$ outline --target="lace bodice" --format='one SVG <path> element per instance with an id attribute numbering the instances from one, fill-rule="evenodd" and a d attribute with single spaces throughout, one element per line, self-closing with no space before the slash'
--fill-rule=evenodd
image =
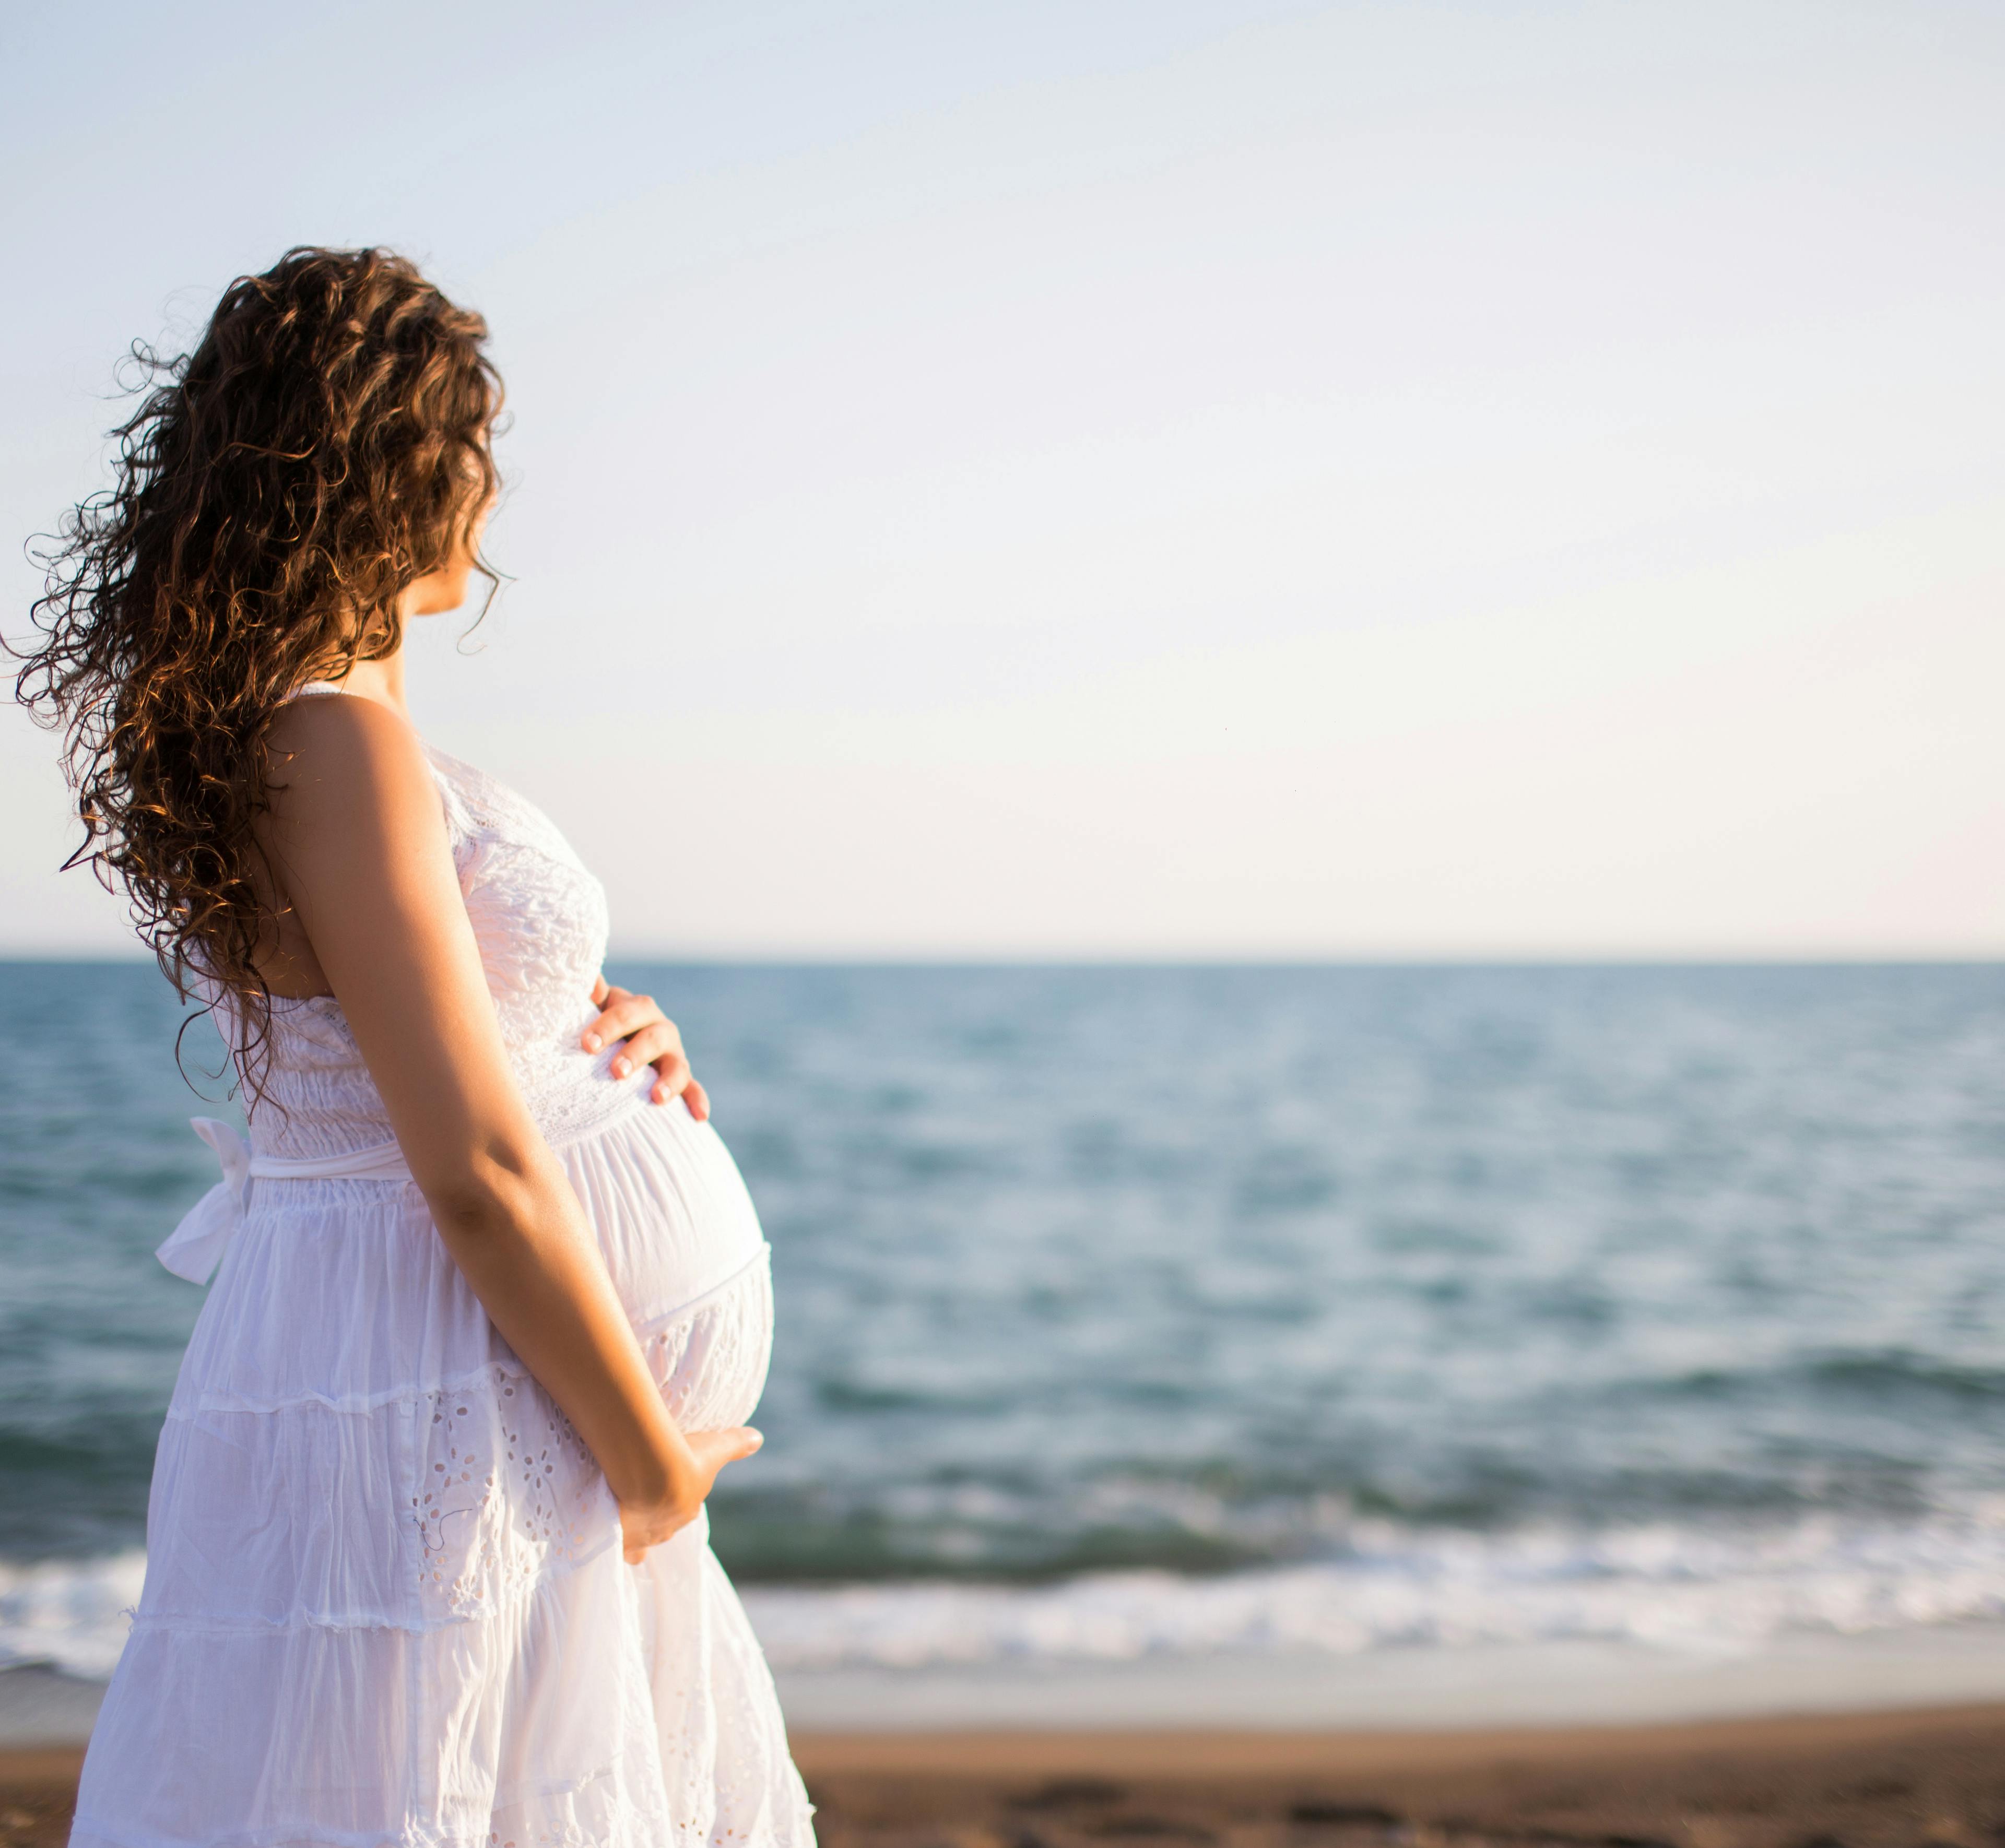
<path id="1" fill-rule="evenodd" d="M 606 949 L 609 917 L 604 891 L 551 820 L 532 803 L 482 772 L 426 746 L 441 798 L 460 884 L 514 1074 L 546 1138 L 557 1146 L 588 1133 L 642 1098 L 654 1075 L 647 1068 L 624 1085 L 606 1076 L 616 1048 L 590 1056 L 580 1048 L 580 1036 L 595 1012 L 589 997 Z M 388 1115 L 336 999 L 273 1000 L 269 1067 L 262 1075 L 262 1097 L 250 1112 L 251 1143 L 257 1152 L 291 1159 L 321 1158 L 393 1140 Z M 211 998 L 228 1011 L 228 996 Z"/>

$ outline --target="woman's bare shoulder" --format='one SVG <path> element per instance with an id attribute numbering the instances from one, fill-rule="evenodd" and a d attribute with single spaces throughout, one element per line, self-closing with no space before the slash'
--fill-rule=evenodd
<path id="1" fill-rule="evenodd" d="M 381 701 L 358 695 L 331 694 L 294 698 L 276 716 L 268 736 L 269 792 L 272 814 L 284 821 L 299 822 L 372 809 L 380 813 L 402 810 L 414 798 L 434 812 L 437 805 L 436 784 L 419 737 L 406 717 Z"/>

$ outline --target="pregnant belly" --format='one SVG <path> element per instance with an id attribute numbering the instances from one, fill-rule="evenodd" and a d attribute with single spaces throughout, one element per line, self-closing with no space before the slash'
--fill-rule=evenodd
<path id="1" fill-rule="evenodd" d="M 694 1122 L 679 1101 L 661 1106 L 641 1103 L 596 1132 L 559 1151 L 670 1410 L 686 1430 L 745 1422 L 756 1405 L 766 1376 L 772 1337 L 772 1302 L 765 1240 L 746 1188 L 724 1143 L 708 1124 Z"/>

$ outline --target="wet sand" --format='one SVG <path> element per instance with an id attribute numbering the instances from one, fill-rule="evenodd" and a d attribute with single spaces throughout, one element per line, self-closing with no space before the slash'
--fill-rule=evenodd
<path id="1" fill-rule="evenodd" d="M 1383 1843 L 1414 1848 L 2000 1848 L 2005 1844 L 2005 1706 L 1645 1727 L 1446 1733 L 1017 1732 L 799 1734 L 795 1750 L 816 1802 L 822 1848 L 1361 1848 Z M 64 1840 L 80 1752 L 52 1750 L 0 1752 L 0 1848 L 54 1848 Z"/>
<path id="2" fill-rule="evenodd" d="M 1447 1733 L 1018 1734 L 803 1737 L 797 1753 L 817 1801 L 823 1848 L 1365 1848 L 1364 1845 L 1670 1844 L 1678 1848 L 1918 1848 L 1924 1843 L 1985 1848 L 2005 1844 L 2005 1706 L 1629 1727 Z"/>

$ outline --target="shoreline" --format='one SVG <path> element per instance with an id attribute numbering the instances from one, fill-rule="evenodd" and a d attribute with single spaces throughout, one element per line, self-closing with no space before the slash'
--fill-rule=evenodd
<path id="1" fill-rule="evenodd" d="M 800 1733 L 1160 1730 L 1333 1734 L 1698 1724 L 1791 1714 L 1841 1714 L 2005 1704 L 2005 1623 L 1994 1620 L 1922 1629 L 1772 1636 L 1736 1652 L 1591 1639 L 1383 1650 L 1345 1657 L 1296 1652 L 1161 1654 L 1118 1661 L 1005 1661 L 960 1667 L 778 1668 L 775 1677 L 790 1724 Z"/>
<path id="2" fill-rule="evenodd" d="M 1189 1730 L 796 1732 L 792 1748 L 816 1801 L 820 1848 L 1359 1848 L 1372 1843 L 1422 1848 L 1987 1848 L 2005 1839 L 2005 1703 L 1836 1715 L 1793 1715 L 1693 1723 L 1379 1732 Z M 75 1747 L 0 1750 L 0 1848 L 61 1848 L 83 1753 Z"/>
<path id="3" fill-rule="evenodd" d="M 1118 1660 L 1020 1660 L 913 1667 L 778 1667 L 774 1677 L 790 1730 L 800 1736 L 1229 1734 L 1308 1736 L 1434 1734 L 1732 1724 L 1785 1716 L 1845 1716 L 2005 1706 L 2005 1621 L 1928 1628 L 1772 1638 L 1738 1652 L 1581 1640 L 1385 1650 L 1344 1657 L 1292 1651 L 1149 1656 Z M 82 1746 L 93 1725 L 104 1685 L 46 1664 L 0 1667 L 0 1750 Z"/>

